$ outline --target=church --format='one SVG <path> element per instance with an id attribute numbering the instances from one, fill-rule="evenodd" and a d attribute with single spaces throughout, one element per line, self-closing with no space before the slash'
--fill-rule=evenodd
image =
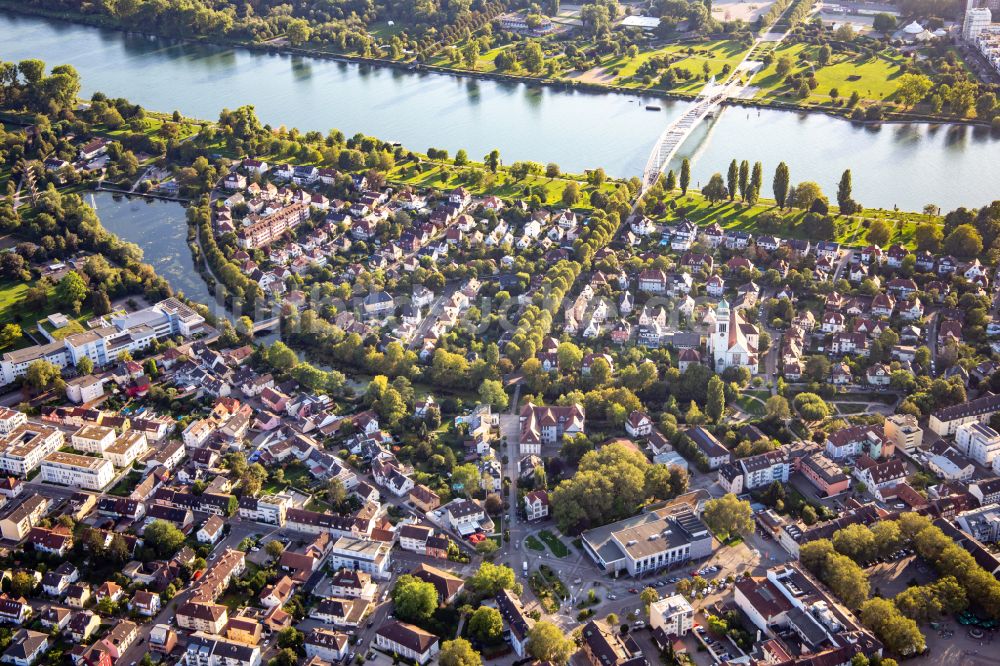
<path id="1" fill-rule="evenodd" d="M 709 343 L 709 351 L 714 359 L 714 369 L 720 373 L 729 367 L 746 367 L 753 374 L 758 373 L 758 331 L 756 326 L 746 321 L 741 311 L 737 309 L 732 309 L 724 298 L 717 306 L 714 313 L 715 327 Z"/>

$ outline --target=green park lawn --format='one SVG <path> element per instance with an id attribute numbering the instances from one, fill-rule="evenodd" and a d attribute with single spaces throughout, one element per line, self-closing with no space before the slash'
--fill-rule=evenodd
<path id="1" fill-rule="evenodd" d="M 549 548 L 555 556 L 560 558 L 568 556 L 570 552 L 563 542 L 558 537 L 548 530 L 544 530 L 539 533 L 539 537 Z"/>
<path id="2" fill-rule="evenodd" d="M 481 186 L 472 186 L 464 182 L 459 174 L 460 168 L 448 164 L 434 163 L 429 167 L 425 161 L 420 172 L 413 163 L 397 166 L 386 175 L 388 181 L 417 188 L 452 188 L 462 185 L 476 195 L 493 194 L 502 198 L 511 198 L 524 196 L 524 187 L 541 188 L 539 195 L 544 205 L 559 204 L 565 187 L 573 178 L 550 178 L 543 176 L 529 176 L 520 181 L 516 181 L 506 172 L 500 171 L 496 174 L 494 187 L 487 191 Z M 581 197 L 575 208 L 585 209 L 590 208 L 589 197 L 594 188 L 578 181 L 580 185 Z M 609 181 L 600 188 L 610 195 L 617 186 Z"/>
<path id="3" fill-rule="evenodd" d="M 760 399 L 754 396 L 744 394 L 739 397 L 736 402 L 739 407 L 745 412 L 753 416 L 763 416 L 765 412 L 765 405 Z"/>
<path id="4" fill-rule="evenodd" d="M 831 103 L 830 90 L 837 89 L 840 99 L 846 100 L 856 91 L 862 100 L 872 101 L 890 100 L 897 87 L 896 80 L 903 72 L 902 66 L 905 61 L 900 56 L 884 52 L 869 57 L 856 56 L 849 54 L 835 54 L 827 66 L 818 66 L 817 59 L 818 46 L 798 43 L 783 45 L 774 50 L 772 63 L 757 74 L 752 83 L 759 88 L 755 99 L 770 101 L 793 102 L 809 105 L 827 105 Z M 806 99 L 800 99 L 797 95 L 797 89 L 790 88 L 777 73 L 777 60 L 784 55 L 789 55 L 794 59 L 793 74 L 814 70 L 818 85 Z"/>
<path id="5" fill-rule="evenodd" d="M 658 88 L 658 76 L 650 86 L 645 85 L 640 77 L 634 78 L 639 67 L 644 63 L 654 57 L 668 55 L 673 62 L 671 67 L 690 72 L 694 77 L 670 89 L 670 92 L 681 94 L 696 94 L 705 86 L 704 63 L 709 63 L 710 75 L 721 78 L 724 67 L 728 64 L 732 70 L 737 65 L 747 51 L 746 47 L 734 40 L 716 40 L 695 46 L 687 44 L 673 44 L 649 51 L 643 51 L 633 58 L 622 54 L 602 64 L 606 69 L 619 71 L 614 84 L 628 87 L 645 88 Z"/>
<path id="6" fill-rule="evenodd" d="M 540 552 L 543 552 L 545 549 L 544 545 L 533 535 L 529 535 L 525 540 L 525 546 L 529 549 Z"/>
<path id="7" fill-rule="evenodd" d="M 726 230 L 745 230 L 756 234 L 767 233 L 790 238 L 806 238 L 814 240 L 801 225 L 805 211 L 795 209 L 780 211 L 772 200 L 762 200 L 752 207 L 736 202 L 726 201 L 713 205 L 698 192 L 690 190 L 685 197 L 678 193 L 671 199 L 677 203 L 677 211 L 667 214 L 665 220 L 685 216 L 702 227 L 716 221 Z M 915 249 L 914 232 L 918 224 L 926 221 L 942 224 L 941 217 L 921 213 L 895 211 L 879 209 L 865 209 L 856 217 L 836 217 L 836 242 L 857 246 L 866 243 L 866 237 L 871 221 L 878 219 L 886 220 L 892 230 L 888 245 L 899 243 L 910 249 Z M 780 228 L 762 228 L 760 221 L 762 215 L 768 212 L 777 213 L 783 221 Z M 834 206 L 831 213 L 837 212 Z"/>

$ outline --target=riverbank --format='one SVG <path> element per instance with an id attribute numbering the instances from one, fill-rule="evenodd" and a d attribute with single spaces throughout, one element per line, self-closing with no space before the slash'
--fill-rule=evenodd
<path id="1" fill-rule="evenodd" d="M 577 92 L 645 97 L 689 103 L 697 97 L 697 93 L 679 93 L 650 88 L 637 88 L 614 84 L 493 72 L 487 72 L 435 64 L 371 57 L 326 50 L 318 47 L 306 48 L 271 42 L 255 42 L 218 36 L 177 37 L 125 29 L 116 21 L 107 16 L 53 10 L 15 3 L 10 0 L 0 0 L 0 11 L 118 31 L 126 34 L 172 40 L 182 43 L 240 48 L 259 53 L 299 56 L 418 73 L 442 74 L 467 79 L 540 86 L 570 93 Z M 886 122 L 901 123 L 931 123 L 942 126 L 964 126 L 990 128 L 992 123 L 973 118 L 959 118 L 888 110 L 880 120 L 857 120 L 850 117 L 852 109 L 847 107 L 801 105 L 774 100 L 752 99 L 728 99 L 723 104 L 727 106 L 764 109 L 822 115 L 848 121 L 856 126 L 878 126 Z"/>

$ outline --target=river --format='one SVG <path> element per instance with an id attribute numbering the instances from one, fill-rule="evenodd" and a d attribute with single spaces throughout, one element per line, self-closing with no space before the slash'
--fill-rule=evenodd
<path id="1" fill-rule="evenodd" d="M 81 73 L 85 96 L 97 90 L 112 96 L 122 96 L 149 108 L 214 119 L 221 108 L 253 103 L 263 122 L 323 132 L 335 127 L 350 135 L 359 131 L 421 150 L 432 146 L 454 150 L 465 147 L 474 159 L 497 147 L 505 161 L 526 160 L 556 163 L 569 172 L 601 166 L 612 176 L 640 175 L 652 145 L 669 120 L 683 112 L 688 102 L 655 101 L 643 96 L 565 91 L 538 85 L 489 81 L 432 73 L 419 73 L 327 60 L 179 42 L 0 12 L 0 59 L 42 58 L 50 66 L 69 62 Z M 793 181 L 814 180 L 832 195 L 843 169 L 853 169 L 854 197 L 865 205 L 917 210 L 930 203 L 946 208 L 981 205 L 1000 197 L 1000 138 L 983 129 L 961 126 L 914 124 L 863 126 L 820 114 L 729 107 L 716 121 L 702 125 L 682 147 L 680 157 L 692 156 L 694 184 L 705 183 L 713 172 L 724 172 L 731 158 L 763 162 L 767 196 L 771 175 L 780 160 L 789 163 Z M 661 105 L 664 112 L 645 111 L 646 103 Z"/>
<path id="2" fill-rule="evenodd" d="M 138 245 L 143 251 L 143 261 L 151 265 L 159 275 L 167 279 L 175 292 L 182 292 L 193 301 L 209 304 L 212 300 L 208 287 L 195 268 L 192 256 L 187 244 L 187 229 L 185 209 L 180 203 L 117 195 L 107 192 L 85 194 L 86 201 L 95 208 L 105 228 L 122 239 Z"/>

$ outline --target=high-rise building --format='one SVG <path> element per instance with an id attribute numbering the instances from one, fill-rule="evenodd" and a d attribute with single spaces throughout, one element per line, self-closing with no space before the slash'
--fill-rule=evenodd
<path id="1" fill-rule="evenodd" d="M 987 7 L 970 8 L 966 11 L 962 33 L 963 40 L 967 42 L 973 42 L 985 30 L 989 27 L 992 21 L 992 11 Z"/>

